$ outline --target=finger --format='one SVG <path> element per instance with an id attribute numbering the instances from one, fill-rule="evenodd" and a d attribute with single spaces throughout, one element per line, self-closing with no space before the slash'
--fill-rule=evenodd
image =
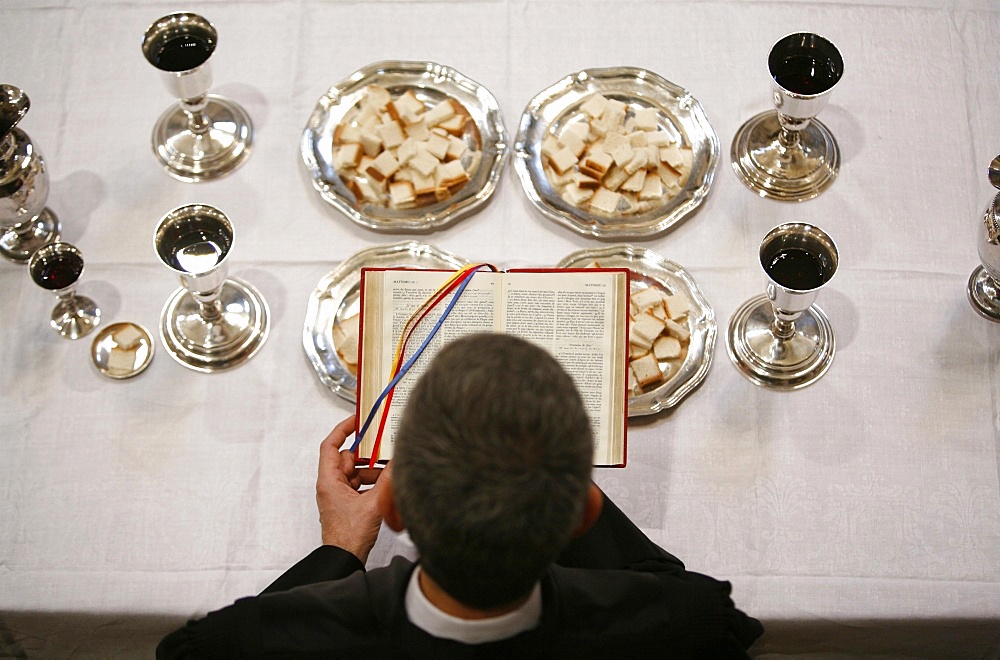
<path id="1" fill-rule="evenodd" d="M 342 461 L 340 449 L 345 443 L 347 436 L 353 431 L 355 419 L 353 415 L 339 423 L 333 428 L 320 445 L 320 452 L 318 470 L 318 480 L 322 481 L 329 478 L 338 472 L 342 473 L 340 466 Z"/>
<path id="2" fill-rule="evenodd" d="M 370 485 L 375 484 L 386 471 L 386 469 L 380 468 L 360 468 L 358 471 L 358 475 L 360 479 L 360 484 L 365 485 Z"/>

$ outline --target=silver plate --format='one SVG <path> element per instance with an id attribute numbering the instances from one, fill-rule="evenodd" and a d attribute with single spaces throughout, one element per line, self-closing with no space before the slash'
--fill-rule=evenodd
<path id="1" fill-rule="evenodd" d="M 370 229 L 397 232 L 429 232 L 444 227 L 479 210 L 490 198 L 495 191 L 508 150 L 508 138 L 498 103 L 488 90 L 451 68 L 430 62 L 384 61 L 364 67 L 331 88 L 319 100 L 302 134 L 301 155 L 314 187 L 323 199 L 355 222 Z M 467 184 L 449 198 L 432 204 L 409 209 L 399 209 L 357 200 L 337 172 L 333 160 L 333 134 L 336 127 L 364 96 L 368 85 L 377 84 L 397 95 L 409 89 L 428 106 L 450 97 L 460 102 L 475 121 L 466 130 L 464 138 L 470 147 L 478 143 L 482 158 Z"/>
<path id="2" fill-rule="evenodd" d="M 717 329 L 714 311 L 706 300 L 692 277 L 680 266 L 647 249 L 628 245 L 618 245 L 605 248 L 579 251 L 569 255 L 557 264 L 559 268 L 574 268 L 585 267 L 596 261 L 603 267 L 624 267 L 630 269 L 630 290 L 634 292 L 654 285 L 673 295 L 684 295 L 689 303 L 688 326 L 691 333 L 687 354 L 683 362 L 665 382 L 639 395 L 630 396 L 628 404 L 629 417 L 655 414 L 675 406 L 704 380 L 710 368 L 716 339 Z"/>
<path id="3" fill-rule="evenodd" d="M 465 259 L 430 245 L 409 241 L 370 248 L 356 253 L 320 279 L 309 298 L 303 335 L 303 347 L 321 382 L 333 392 L 352 403 L 356 402 L 356 377 L 338 355 L 333 338 L 334 325 L 360 312 L 360 296 L 361 268 L 366 267 L 440 269 L 455 270 L 469 264 Z"/>
<path id="4" fill-rule="evenodd" d="M 514 166 L 529 200 L 548 218 L 582 234 L 602 238 L 615 239 L 652 236 L 669 229 L 694 211 L 702 202 L 710 190 L 719 157 L 719 140 L 700 103 L 686 90 L 647 70 L 632 67 L 586 69 L 568 76 L 538 94 L 528 105 L 522 115 L 514 146 Z M 568 202 L 553 188 L 545 172 L 541 156 L 541 144 L 546 135 L 560 132 L 564 125 L 580 120 L 585 116 L 580 105 L 595 92 L 626 103 L 632 111 L 639 108 L 654 108 L 659 118 L 659 127 L 693 150 L 692 170 L 681 191 L 659 207 L 642 213 L 609 216 L 591 213 Z"/>
<path id="5" fill-rule="evenodd" d="M 154 344 L 148 331 L 141 325 L 129 322 L 118 322 L 103 328 L 95 337 L 91 346 L 91 355 L 93 363 L 101 374 L 111 379 L 126 379 L 134 376 L 145 370 L 151 362 L 154 352 Z"/>

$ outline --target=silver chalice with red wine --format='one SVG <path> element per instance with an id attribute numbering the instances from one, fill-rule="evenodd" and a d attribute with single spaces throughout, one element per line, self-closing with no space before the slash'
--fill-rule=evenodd
<path id="1" fill-rule="evenodd" d="M 218 43 L 218 34 L 213 25 L 199 14 L 179 12 L 163 16 L 148 27 L 143 38 L 142 51 L 148 62 L 158 70 L 168 90 L 180 100 L 162 114 L 154 127 L 152 142 L 154 153 L 167 172 L 180 180 L 192 182 L 214 179 L 231 172 L 246 160 L 250 153 L 253 135 L 252 121 L 246 111 L 232 99 L 207 93 L 213 81 L 209 61 Z"/>
<path id="2" fill-rule="evenodd" d="M 228 276 L 228 259 L 234 246 L 235 234 L 230 220 L 217 208 L 201 204 L 191 204 L 174 209 L 163 216 L 154 233 L 154 248 L 158 257 L 165 266 L 180 277 L 182 285 L 169 298 L 162 311 L 160 327 L 163 344 L 172 357 L 185 366 L 198 371 L 213 372 L 237 366 L 252 357 L 262 346 L 269 333 L 269 310 L 263 296 L 252 286 L 243 280 Z"/>
<path id="3" fill-rule="evenodd" d="M 803 32 L 787 35 L 774 44 L 767 58 L 775 109 L 756 115 L 743 124 L 734 137 L 731 149 L 732 165 L 739 179 L 758 195 L 785 201 L 803 201 L 816 197 L 832 183 L 839 172 L 840 152 L 837 142 L 830 130 L 815 118 L 828 102 L 830 94 L 843 75 L 844 63 L 840 52 L 832 42 L 817 34 Z"/>
<path id="4" fill-rule="evenodd" d="M 825 374 L 833 360 L 835 349 L 834 331 L 826 315 L 815 303 L 820 289 L 830 281 L 838 269 L 839 253 L 833 240 L 820 228 L 804 223 L 790 223 L 777 226 L 764 237 L 759 248 L 759 260 L 766 276 L 765 294 L 747 300 L 731 317 L 726 340 L 730 358 L 744 376 L 759 385 L 775 389 L 790 390 L 808 386 Z"/>
<path id="5" fill-rule="evenodd" d="M 87 334 L 100 323 L 101 311 L 92 299 L 75 294 L 75 286 L 84 271 L 84 261 L 81 252 L 73 245 L 63 242 L 56 242 L 44 245 L 33 253 L 28 262 L 29 273 L 34 283 L 40 287 L 53 292 L 58 297 L 58 302 L 51 312 L 50 325 L 60 336 L 70 339 L 76 339 Z"/>

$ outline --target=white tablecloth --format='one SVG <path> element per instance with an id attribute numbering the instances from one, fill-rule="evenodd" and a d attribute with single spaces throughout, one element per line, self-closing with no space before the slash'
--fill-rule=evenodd
<path id="1" fill-rule="evenodd" d="M 979 656 L 1000 654 L 1000 326 L 980 318 L 966 301 L 966 280 L 977 263 L 974 226 L 992 195 L 985 168 L 1000 149 L 1000 8 L 994 0 L 698 2 L 508 0 L 419 2 L 197 2 L 182 8 L 200 11 L 219 29 L 214 91 L 244 104 L 256 124 L 254 152 L 244 167 L 215 183 L 185 184 L 165 176 L 150 153 L 151 126 L 172 100 L 140 51 L 142 33 L 153 19 L 180 7 L 162 2 L 7 0 L 0 8 L 0 81 L 22 87 L 33 105 L 21 125 L 45 155 L 52 181 L 49 203 L 88 262 L 79 290 L 102 305 L 104 323 L 127 319 L 157 329 L 161 307 L 178 283 L 152 253 L 152 230 L 165 211 L 187 202 L 212 203 L 230 216 L 238 234 L 229 272 L 260 288 L 270 305 L 273 327 L 265 346 L 251 361 L 229 372 L 205 376 L 182 367 L 160 349 L 148 371 L 128 382 L 104 380 L 89 362 L 90 340 L 62 340 L 46 326 L 54 298 L 31 283 L 23 266 L 0 264 L 0 651 L 38 654 L 149 655 L 158 638 L 188 618 L 257 592 L 320 541 L 313 492 L 318 442 L 352 408 L 321 385 L 304 354 L 301 337 L 309 293 L 323 275 L 357 250 L 406 238 L 362 229 L 326 205 L 310 187 L 299 153 L 299 135 L 324 90 L 366 64 L 385 59 L 430 60 L 451 66 L 493 91 L 512 134 L 529 99 L 563 76 L 590 67 L 629 65 L 647 68 L 692 91 L 720 137 L 722 153 L 711 194 L 698 212 L 664 236 L 636 242 L 686 267 L 716 311 L 721 336 L 707 381 L 674 410 L 630 425 L 628 468 L 600 470 L 595 479 L 650 536 L 697 571 L 733 581 L 735 602 L 768 626 L 755 653 L 866 653 Z M 764 286 L 755 249 L 768 228 L 785 221 L 810 221 L 832 234 L 841 252 L 840 271 L 818 300 L 836 328 L 837 354 L 830 372 L 814 386 L 788 394 L 762 389 L 746 381 L 728 360 L 722 338 L 733 311 Z M 844 154 L 841 175 L 826 193 L 803 204 L 757 198 L 732 174 L 729 146 L 740 123 L 771 105 L 765 55 L 777 38 L 800 29 L 824 34 L 842 50 L 847 70 L 820 119 L 834 132 Z M 602 244 L 546 220 L 530 205 L 509 163 L 494 200 L 482 212 L 420 239 L 469 258 L 509 267 L 553 265 L 570 252 Z M 387 535 L 371 561 L 412 547 Z"/>

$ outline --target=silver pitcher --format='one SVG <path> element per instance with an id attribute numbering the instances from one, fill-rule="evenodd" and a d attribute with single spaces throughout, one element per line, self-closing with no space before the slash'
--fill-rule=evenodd
<path id="1" fill-rule="evenodd" d="M 19 88 L 0 83 L 0 231 L 0 255 L 14 262 L 26 264 L 34 252 L 42 246 L 59 240 L 61 227 L 57 216 L 45 206 L 49 190 L 49 179 L 41 153 L 26 133 L 16 126 L 30 108 L 30 100 Z"/>
<path id="2" fill-rule="evenodd" d="M 976 242 L 981 264 L 971 274 L 967 288 L 969 299 L 976 311 L 989 320 L 1000 322 L 1000 192 L 998 192 L 986 208 L 981 218 L 977 218 Z M 1000 156 L 996 156 L 991 163 L 988 174 L 991 184 L 1000 191 Z"/>

